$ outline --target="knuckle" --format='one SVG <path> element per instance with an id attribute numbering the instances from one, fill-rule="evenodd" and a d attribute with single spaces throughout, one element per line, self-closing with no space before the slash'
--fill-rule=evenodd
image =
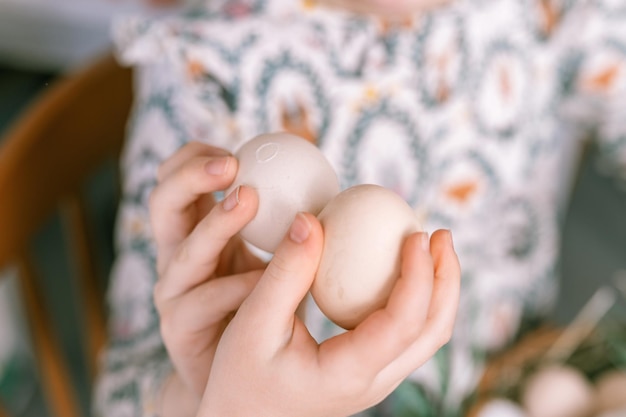
<path id="1" fill-rule="evenodd" d="M 394 336 L 396 343 L 403 346 L 407 346 L 414 342 L 420 335 L 423 329 L 423 321 L 411 315 L 394 314 L 389 321 L 392 325 L 391 332 Z"/>
<path id="2" fill-rule="evenodd" d="M 157 281 L 153 288 L 153 301 L 158 312 L 159 311 L 160 311 L 164 300 L 163 287 L 163 285 L 161 281 Z"/>
<path id="3" fill-rule="evenodd" d="M 200 141 L 196 139 L 189 141 L 185 146 L 185 148 L 194 154 L 196 154 L 210 148 L 210 145 L 207 144 Z"/>
<path id="4" fill-rule="evenodd" d="M 407 332 L 409 337 L 413 340 L 418 339 L 423 333 L 427 324 L 427 316 L 421 316 L 419 317 L 413 317 L 410 323 L 407 323 Z"/>
<path id="5" fill-rule="evenodd" d="M 344 393 L 346 397 L 361 398 L 364 393 L 366 393 L 369 388 L 371 383 L 371 379 L 368 374 L 367 377 L 363 377 L 357 374 L 355 377 L 351 378 L 343 384 Z"/>
<path id="6" fill-rule="evenodd" d="M 288 278 L 293 272 L 293 268 L 289 259 L 283 255 L 276 254 L 270 263 L 266 271 L 266 272 L 271 279 L 280 281 Z"/>
<path id="7" fill-rule="evenodd" d="M 369 367 L 358 361 L 353 358 L 338 364 L 332 375 L 344 375 L 344 378 L 333 378 L 327 382 L 327 386 L 334 392 L 345 398 L 359 398 L 371 388 L 371 382 L 375 378 L 375 374 Z"/>
<path id="8" fill-rule="evenodd" d="M 185 340 L 189 340 L 190 330 L 189 320 L 185 320 L 184 309 L 172 305 L 172 308 L 168 308 L 165 315 L 164 313 L 160 318 L 159 328 L 163 339 L 167 346 L 179 350 L 185 345 Z"/>
<path id="9" fill-rule="evenodd" d="M 157 252 L 156 267 L 157 276 L 160 277 L 164 276 L 167 270 L 167 266 L 165 257 L 162 253 L 162 252 L 158 247 L 158 243 L 156 244 L 157 248 L 156 247 Z M 157 281 L 158 285 L 160 281 Z"/>
<path id="10" fill-rule="evenodd" d="M 196 159 L 195 163 L 190 163 L 186 165 L 181 169 L 179 174 L 181 178 L 182 183 L 186 184 L 190 184 L 194 185 L 199 181 L 200 177 L 200 171 L 199 167 L 201 166 Z"/>
<path id="11" fill-rule="evenodd" d="M 210 280 L 204 284 L 201 290 L 198 294 L 199 302 L 200 303 L 211 307 L 215 306 L 220 299 L 220 294 L 222 294 L 219 280 Z"/>
<path id="12" fill-rule="evenodd" d="M 171 315 L 162 315 L 160 318 L 159 328 L 160 328 L 161 335 L 164 341 L 168 341 L 175 340 L 177 332 L 178 327 L 173 319 Z"/>
<path id="13" fill-rule="evenodd" d="M 210 245 L 225 246 L 230 240 L 234 233 L 230 232 L 231 225 L 227 224 L 224 219 L 220 218 L 220 213 L 215 210 L 211 210 L 207 217 L 196 226 L 196 232 L 197 236 L 206 236 Z"/>
<path id="14" fill-rule="evenodd" d="M 422 331 L 422 327 L 419 322 L 415 321 L 408 322 L 407 320 L 406 325 L 397 327 L 396 331 L 399 336 L 400 342 L 403 346 L 408 346 L 418 339 Z"/>
<path id="15" fill-rule="evenodd" d="M 174 300 L 175 294 L 172 294 L 172 287 L 168 280 L 161 276 L 154 285 L 152 291 L 152 298 L 155 306 L 160 314 L 162 314 L 168 304 L 169 304 Z"/>
<path id="16" fill-rule="evenodd" d="M 183 263 L 187 262 L 189 259 L 189 254 L 190 250 L 189 248 L 189 244 L 187 240 L 185 240 L 175 249 L 173 260 L 174 262 Z"/>

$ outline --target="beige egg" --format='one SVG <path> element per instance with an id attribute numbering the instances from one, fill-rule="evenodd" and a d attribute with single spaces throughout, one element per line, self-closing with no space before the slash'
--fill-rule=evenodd
<path id="1" fill-rule="evenodd" d="M 417 217 L 412 209 L 402 198 L 392 191 L 376 185 L 359 185 L 347 189 L 332 199 L 318 216 L 324 229 L 325 237 L 324 248 L 319 268 L 311 290 L 313 298 L 323 313 L 331 320 L 345 329 L 351 329 L 376 310 L 384 307 L 395 282 L 400 273 L 401 257 L 401 250 L 406 237 L 421 229 Z"/>
<path id="2" fill-rule="evenodd" d="M 562 365 L 551 365 L 540 369 L 530 377 L 525 385 L 522 396 L 522 404 L 530 417 L 588 417 L 594 408 L 594 391 L 590 383 L 582 373 L 573 367 Z"/>
<path id="3" fill-rule="evenodd" d="M 626 371 L 622 370 L 612 370 L 604 373 L 598 378 L 595 384 L 596 392 L 596 408 L 598 412 L 604 412 L 618 410 L 626 410 Z"/>
<path id="4" fill-rule="evenodd" d="M 339 193 L 340 189 L 336 173 L 321 151 L 313 144 L 300 137 L 285 133 L 273 133 L 258 136 L 246 142 L 235 154 L 240 166 L 235 180 L 226 192 L 226 195 L 240 185 L 245 185 L 255 188 L 258 194 L 259 202 L 258 210 L 253 220 L 246 225 L 241 232 L 241 237 L 251 244 L 265 251 L 273 253 L 287 232 L 293 220 L 298 212 L 307 212 L 317 215 L 333 197 Z"/>
<path id="5" fill-rule="evenodd" d="M 510 400 L 503 398 L 493 398 L 480 407 L 480 410 L 477 412 L 476 417 L 527 417 L 526 412 L 516 403 Z"/>

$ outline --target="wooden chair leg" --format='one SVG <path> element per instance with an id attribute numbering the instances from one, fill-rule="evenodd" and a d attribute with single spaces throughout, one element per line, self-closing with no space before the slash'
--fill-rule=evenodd
<path id="1" fill-rule="evenodd" d="M 71 259 L 75 265 L 77 278 L 75 282 L 79 290 L 79 307 L 84 313 L 82 326 L 86 333 L 86 356 L 89 362 L 87 366 L 90 373 L 90 379 L 94 378 L 97 373 L 98 357 L 106 342 L 106 322 L 103 301 L 101 295 L 102 291 L 98 287 L 97 271 L 92 254 L 96 251 L 92 247 L 89 234 L 86 210 L 84 201 L 78 193 L 74 193 L 63 201 L 61 212 L 64 221 L 67 226 L 69 245 L 72 254 Z"/>
<path id="2" fill-rule="evenodd" d="M 45 301 L 36 284 L 34 270 L 27 254 L 22 254 L 19 258 L 19 280 L 23 294 L 35 351 L 40 365 L 40 376 L 44 383 L 44 394 L 53 415 L 61 417 L 79 417 L 80 413 L 76 394 L 71 390 L 72 384 L 65 358 L 63 358 L 58 342 L 53 331 L 52 323 L 43 306 Z"/>

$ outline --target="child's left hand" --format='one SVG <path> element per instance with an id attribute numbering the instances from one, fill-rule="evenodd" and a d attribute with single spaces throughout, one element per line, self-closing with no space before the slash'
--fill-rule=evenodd
<path id="1" fill-rule="evenodd" d="M 152 229 L 157 250 L 157 270 L 159 279 L 154 288 L 154 303 L 160 318 L 161 335 L 178 377 L 184 386 L 199 399 L 204 390 L 219 339 L 234 312 L 248 295 L 261 275 L 266 264 L 248 252 L 237 233 L 256 213 L 258 202 L 255 191 L 248 187 L 242 187 L 217 205 L 211 193 L 228 188 L 237 174 L 237 160 L 226 151 L 201 143 L 193 142 L 184 146 L 162 164 L 157 175 L 158 183 L 150 197 L 150 210 Z M 238 201 L 226 210 L 226 202 Z"/>

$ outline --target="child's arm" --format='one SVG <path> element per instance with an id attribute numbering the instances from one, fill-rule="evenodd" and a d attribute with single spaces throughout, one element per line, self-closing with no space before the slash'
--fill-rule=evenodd
<path id="1" fill-rule="evenodd" d="M 434 354 L 451 336 L 458 303 L 460 280 L 460 269 L 449 231 L 436 231 L 429 242 L 426 233 L 417 233 L 409 237 L 404 247 L 402 272 L 386 307 L 374 313 L 353 330 L 328 340 L 318 345 L 294 312 L 310 287 L 320 259 L 323 242 L 322 228 L 316 218 L 309 214 L 300 214 L 257 285 L 243 304 L 223 335 L 218 347 L 199 415 L 203 417 L 223 416 L 238 417 L 258 416 L 287 417 L 313 417 L 348 416 L 380 402 L 405 378 Z"/>

